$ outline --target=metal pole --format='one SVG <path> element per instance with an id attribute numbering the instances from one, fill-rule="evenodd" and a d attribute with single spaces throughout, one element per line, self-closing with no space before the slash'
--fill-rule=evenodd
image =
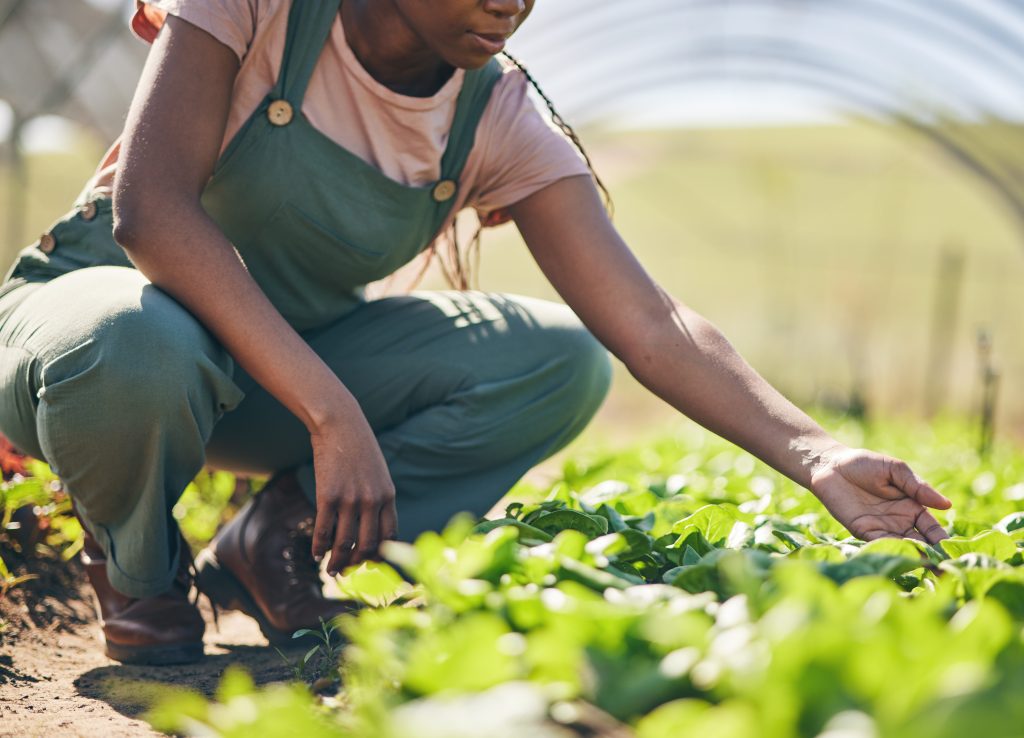
<path id="1" fill-rule="evenodd" d="M 978 331 L 978 350 L 981 385 L 980 389 L 979 426 L 979 455 L 982 459 L 986 459 L 992 450 L 995 434 L 995 421 L 1000 375 L 993 361 L 992 337 L 987 330 L 983 329 Z"/>
<path id="2" fill-rule="evenodd" d="M 965 258 L 963 249 L 946 247 L 940 257 L 932 319 L 928 357 L 926 364 L 925 391 L 925 416 L 932 418 L 948 401 L 949 378 L 960 308 L 964 272 Z"/>

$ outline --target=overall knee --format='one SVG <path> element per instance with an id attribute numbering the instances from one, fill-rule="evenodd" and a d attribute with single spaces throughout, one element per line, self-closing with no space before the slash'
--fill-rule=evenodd
<path id="1" fill-rule="evenodd" d="M 242 393 L 232 380 L 231 358 L 195 318 L 166 294 L 147 284 L 141 290 L 125 289 L 83 305 L 77 322 L 68 321 L 57 334 L 64 342 L 54 347 L 42 366 L 36 416 L 36 433 L 43 455 L 94 524 L 120 519 L 139 502 L 142 491 L 156 478 L 163 489 L 178 493 L 199 467 L 207 440 L 221 414 L 240 402 Z M 111 462 L 119 465 L 117 474 L 110 473 Z"/>
<path id="2" fill-rule="evenodd" d="M 189 386 L 194 380 L 195 368 L 211 350 L 210 341 L 196 321 L 188 314 L 147 313 L 142 310 L 122 314 L 112 326 L 100 350 L 103 362 L 101 376 L 108 392 L 115 393 L 126 401 L 158 406 L 173 404 L 189 391 Z"/>
<path id="3" fill-rule="evenodd" d="M 195 318 L 168 296 L 154 289 L 140 300 L 108 305 L 103 317 L 95 322 L 89 335 L 78 345 L 44 365 L 40 399 L 52 404 L 68 398 L 94 413 L 97 421 L 111 413 L 128 423 L 130 418 L 172 412 L 186 401 L 207 367 L 226 374 L 230 373 L 231 359 Z"/>
<path id="4" fill-rule="evenodd" d="M 574 328 L 560 330 L 556 342 L 564 362 L 564 370 L 566 377 L 567 404 L 572 410 L 572 414 L 577 417 L 583 417 L 587 422 L 594 415 L 606 397 L 610 387 L 612 375 L 612 367 L 607 349 L 581 324 Z"/>

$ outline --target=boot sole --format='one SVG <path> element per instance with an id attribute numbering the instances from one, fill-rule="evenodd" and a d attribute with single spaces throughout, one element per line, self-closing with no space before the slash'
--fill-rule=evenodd
<path id="1" fill-rule="evenodd" d="M 202 659 L 204 655 L 204 650 L 202 642 L 159 646 L 128 646 L 105 641 L 105 653 L 110 658 L 125 664 L 142 665 L 175 665 L 193 663 Z"/>
<path id="2" fill-rule="evenodd" d="M 240 611 L 257 621 L 261 632 L 271 645 L 279 648 L 308 646 L 308 638 L 293 638 L 291 633 L 277 629 L 269 622 L 246 589 L 233 574 L 221 566 L 212 550 L 206 548 L 195 559 L 197 586 L 219 609 Z"/>

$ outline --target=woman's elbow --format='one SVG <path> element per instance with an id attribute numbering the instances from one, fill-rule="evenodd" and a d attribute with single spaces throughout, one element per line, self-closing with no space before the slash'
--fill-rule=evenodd
<path id="1" fill-rule="evenodd" d="M 139 236 L 140 229 L 136 221 L 133 216 L 126 216 L 115 208 L 113 218 L 113 227 L 112 234 L 116 243 L 126 251 L 132 251 L 137 243 L 141 240 Z"/>
<path id="2" fill-rule="evenodd" d="M 113 202 L 113 239 L 126 251 L 130 253 L 146 248 L 159 238 L 160 233 L 167 231 L 171 221 L 175 219 L 182 223 L 183 210 L 191 209 L 182 204 L 174 205 L 176 198 L 170 197 L 164 192 L 155 192 L 151 190 L 133 190 L 129 188 L 121 188 L 116 192 Z"/>
<path id="3" fill-rule="evenodd" d="M 138 194 L 126 192 L 124 188 L 120 188 L 114 197 L 112 205 L 113 223 L 113 237 L 117 244 L 127 251 L 132 251 L 147 240 L 145 235 L 150 228 L 141 202 L 143 198 Z"/>
<path id="4" fill-rule="evenodd" d="M 633 338 L 621 353 L 620 357 L 633 373 L 645 373 L 665 360 L 666 355 L 679 355 L 716 354 L 729 348 L 728 339 L 710 322 L 694 311 L 673 300 L 672 310 L 661 312 L 644 321 L 643 329 L 635 331 Z"/>

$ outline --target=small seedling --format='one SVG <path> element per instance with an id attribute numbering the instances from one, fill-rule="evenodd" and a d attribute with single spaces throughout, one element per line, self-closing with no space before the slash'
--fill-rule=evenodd
<path id="1" fill-rule="evenodd" d="M 339 661 L 344 641 L 337 633 L 337 628 L 332 624 L 320 618 L 320 629 L 301 629 L 292 634 L 292 639 L 316 639 L 318 642 L 306 651 L 301 659 L 294 662 L 283 653 L 279 647 L 275 649 L 292 672 L 295 679 L 312 683 L 322 681 L 326 673 L 335 670 Z M 320 659 L 316 658 L 319 653 Z"/>

